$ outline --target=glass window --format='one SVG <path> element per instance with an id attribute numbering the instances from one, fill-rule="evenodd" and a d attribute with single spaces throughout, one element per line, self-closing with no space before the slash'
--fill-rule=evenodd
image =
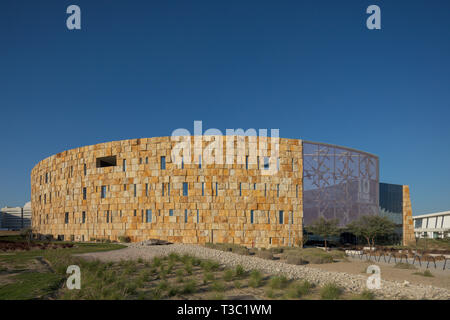
<path id="1" fill-rule="evenodd" d="M 83 200 L 86 200 L 87 194 L 86 187 L 83 187 Z"/>
<path id="2" fill-rule="evenodd" d="M 85 177 L 87 173 L 87 167 L 85 163 L 84 165 L 84 173 Z"/>
<path id="3" fill-rule="evenodd" d="M 137 210 L 135 208 L 134 210 L 134 216 L 138 215 L 137 214 Z"/>
<path id="4" fill-rule="evenodd" d="M 151 223 L 152 221 L 152 210 L 147 209 L 146 212 L 146 221 L 147 223 Z"/>
<path id="5" fill-rule="evenodd" d="M 242 183 L 240 183 L 239 186 L 239 196 L 242 196 Z"/>
<path id="6" fill-rule="evenodd" d="M 137 195 L 137 186 L 138 185 L 134 184 L 134 197 L 138 196 Z"/>
<path id="7" fill-rule="evenodd" d="M 264 165 L 264 170 L 268 170 L 269 168 L 269 157 L 264 157 L 264 162 L 263 167 Z"/>
<path id="8" fill-rule="evenodd" d="M 199 159 L 199 167 L 201 170 L 202 166 L 202 159 L 200 154 Z"/>
<path id="9" fill-rule="evenodd" d="M 123 159 L 123 170 L 125 173 L 126 169 L 126 159 Z"/>
<path id="10" fill-rule="evenodd" d="M 164 187 L 164 183 L 162 183 L 162 196 L 164 196 L 165 188 Z"/>
<path id="11" fill-rule="evenodd" d="M 188 211 L 189 210 L 185 209 L 184 216 L 184 222 L 187 223 L 188 221 Z"/>
<path id="12" fill-rule="evenodd" d="M 109 211 L 106 211 L 106 223 L 109 223 Z"/>
<path id="13" fill-rule="evenodd" d="M 248 156 L 246 156 L 245 160 L 245 164 L 247 171 L 248 169 Z"/>
<path id="14" fill-rule="evenodd" d="M 165 156 L 161 156 L 160 166 L 161 170 L 165 170 L 166 168 L 166 161 Z"/>
<path id="15" fill-rule="evenodd" d="M 170 196 L 170 183 L 168 183 L 168 196 Z"/>
<path id="16" fill-rule="evenodd" d="M 106 186 L 101 186 L 101 198 L 106 198 Z"/>
<path id="17" fill-rule="evenodd" d="M 197 208 L 197 223 L 199 223 L 199 211 Z"/>
<path id="18" fill-rule="evenodd" d="M 173 209 L 169 209 L 169 216 L 173 216 L 174 214 L 174 213 Z"/>
<path id="19" fill-rule="evenodd" d="M 204 196 L 204 182 L 202 182 L 202 196 Z"/>
<path id="20" fill-rule="evenodd" d="M 69 214 L 67 211 L 65 214 L 65 224 L 68 224 L 69 222 Z"/>
<path id="21" fill-rule="evenodd" d="M 284 213 L 281 209 L 281 211 L 279 211 L 279 224 L 283 224 L 284 222 Z"/>
<path id="22" fill-rule="evenodd" d="M 254 210 L 251 210 L 250 215 L 250 223 L 253 224 L 254 222 Z"/>
<path id="23" fill-rule="evenodd" d="M 218 184 L 216 181 L 216 196 L 218 196 Z"/>
<path id="24" fill-rule="evenodd" d="M 188 196 L 188 184 L 187 182 L 183 182 L 183 196 Z"/>

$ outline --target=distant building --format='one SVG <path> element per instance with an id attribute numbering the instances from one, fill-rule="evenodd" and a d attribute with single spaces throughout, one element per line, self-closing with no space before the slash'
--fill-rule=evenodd
<path id="1" fill-rule="evenodd" d="M 27 202 L 23 207 L 5 207 L 0 210 L 0 227 L 4 229 L 15 230 L 19 230 L 25 228 L 31 228 L 31 217 L 32 213 L 31 206 L 31 202 Z"/>
<path id="2" fill-rule="evenodd" d="M 446 211 L 444 212 L 432 213 L 428 214 L 413 216 L 415 237 L 419 238 L 441 238 L 450 237 L 450 211 Z"/>

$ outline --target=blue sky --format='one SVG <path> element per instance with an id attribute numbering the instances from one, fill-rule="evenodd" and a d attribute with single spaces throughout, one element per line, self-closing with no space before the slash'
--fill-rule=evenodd
<path id="1" fill-rule="evenodd" d="M 30 199 L 30 171 L 35 164 L 45 157 L 70 148 L 113 140 L 170 135 L 173 130 L 181 127 L 193 130 L 193 120 L 203 120 L 203 128 L 279 128 L 281 137 L 298 138 L 347 146 L 373 153 L 380 157 L 380 181 L 410 185 L 414 214 L 450 209 L 450 89 L 450 1 L 374 1 L 356 0 L 334 1 L 252 1 L 248 0 L 120 1 L 78 0 L 33 1 L 1 0 L 0 7 L 0 105 L 1 114 L 0 205 L 21 205 Z M 80 5 L 82 13 L 82 31 L 69 31 L 66 27 L 66 8 L 71 4 Z M 382 30 L 366 29 L 366 7 L 372 4 L 381 6 Z"/>

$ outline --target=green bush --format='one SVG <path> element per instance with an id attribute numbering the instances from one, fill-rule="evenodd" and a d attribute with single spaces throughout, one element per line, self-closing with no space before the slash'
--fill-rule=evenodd
<path id="1" fill-rule="evenodd" d="M 190 279 L 192 280 L 188 280 L 184 285 L 181 291 L 184 294 L 190 294 L 195 293 L 197 288 L 196 289 L 197 285 L 195 281 L 196 280 Z"/>
<path id="2" fill-rule="evenodd" d="M 276 277 L 272 277 L 269 282 L 269 285 L 271 289 L 281 289 L 285 288 L 288 282 L 287 278 L 284 276 L 274 276 Z"/>
<path id="3" fill-rule="evenodd" d="M 342 293 L 342 289 L 340 287 L 333 283 L 329 283 L 325 285 L 320 289 L 320 293 L 321 299 L 326 300 L 335 300 L 339 298 Z"/>
<path id="4" fill-rule="evenodd" d="M 260 287 L 262 284 L 263 277 L 260 271 L 256 270 L 253 270 L 250 275 L 249 286 L 255 288 Z"/>
<path id="5" fill-rule="evenodd" d="M 287 296 L 294 299 L 299 298 L 308 294 L 313 286 L 311 283 L 305 280 L 306 281 L 297 282 L 293 282 L 289 287 L 287 292 Z"/>
<path id="6" fill-rule="evenodd" d="M 235 275 L 238 277 L 243 277 L 245 274 L 245 270 L 242 265 L 237 265 L 235 268 Z"/>
<path id="7" fill-rule="evenodd" d="M 404 269 L 417 269 L 414 265 L 407 263 L 396 263 L 395 268 Z"/>
<path id="8" fill-rule="evenodd" d="M 273 258 L 273 253 L 271 251 L 265 250 L 261 250 L 256 252 L 256 256 L 260 258 L 269 260 L 273 260 L 274 256 Z"/>
<path id="9" fill-rule="evenodd" d="M 227 269 L 224 271 L 224 275 L 223 277 L 225 281 L 229 281 L 233 280 L 234 276 L 234 273 L 232 269 Z"/>
<path id="10" fill-rule="evenodd" d="M 236 289 L 240 289 L 242 286 L 242 285 L 241 281 L 237 280 L 235 280 L 234 283 L 234 285 Z"/>
<path id="11" fill-rule="evenodd" d="M 131 242 L 131 238 L 128 236 L 119 236 L 118 238 L 119 242 L 124 243 L 129 243 Z"/>
<path id="12" fill-rule="evenodd" d="M 309 263 L 316 264 L 332 263 L 333 261 L 333 256 L 329 253 L 324 251 L 324 250 L 313 248 L 309 248 L 307 249 L 292 249 L 284 250 L 283 254 L 283 258 L 287 259 L 288 257 L 292 256 L 296 256 L 301 258 Z"/>
<path id="13" fill-rule="evenodd" d="M 219 281 L 214 281 L 211 286 L 212 290 L 217 292 L 221 292 L 225 291 L 225 286 L 223 282 Z"/>
<path id="14" fill-rule="evenodd" d="M 375 298 L 375 294 L 371 291 L 367 289 L 366 289 L 354 298 L 357 300 L 374 300 Z"/>
<path id="15" fill-rule="evenodd" d="M 299 256 L 295 255 L 289 255 L 288 257 L 287 255 L 286 263 L 296 265 L 302 265 L 307 264 L 307 261 L 303 260 L 303 258 Z"/>

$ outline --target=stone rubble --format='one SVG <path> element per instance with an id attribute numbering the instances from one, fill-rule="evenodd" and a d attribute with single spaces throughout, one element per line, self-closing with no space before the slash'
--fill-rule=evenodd
<path id="1" fill-rule="evenodd" d="M 112 251 L 110 253 L 117 253 L 116 259 L 133 258 L 137 258 L 150 259 L 156 256 L 166 255 L 172 252 L 180 254 L 189 254 L 204 259 L 210 259 L 215 260 L 224 265 L 230 267 L 241 265 L 247 270 L 257 269 L 268 274 L 284 274 L 287 278 L 294 279 L 298 278 L 307 280 L 320 286 L 330 282 L 333 282 L 350 292 L 355 293 L 359 293 L 366 289 L 367 276 L 338 272 L 334 272 L 326 271 L 299 265 L 291 265 L 278 261 L 262 259 L 254 256 L 246 256 L 212 249 L 197 245 L 181 244 L 175 244 L 160 246 L 143 246 L 139 243 L 128 244 L 128 248 L 122 250 Z M 435 287 L 428 285 L 414 285 L 406 281 L 402 283 L 394 281 L 381 280 L 381 289 L 373 290 L 378 299 L 431 299 L 450 300 L 450 290 L 443 288 Z"/>

